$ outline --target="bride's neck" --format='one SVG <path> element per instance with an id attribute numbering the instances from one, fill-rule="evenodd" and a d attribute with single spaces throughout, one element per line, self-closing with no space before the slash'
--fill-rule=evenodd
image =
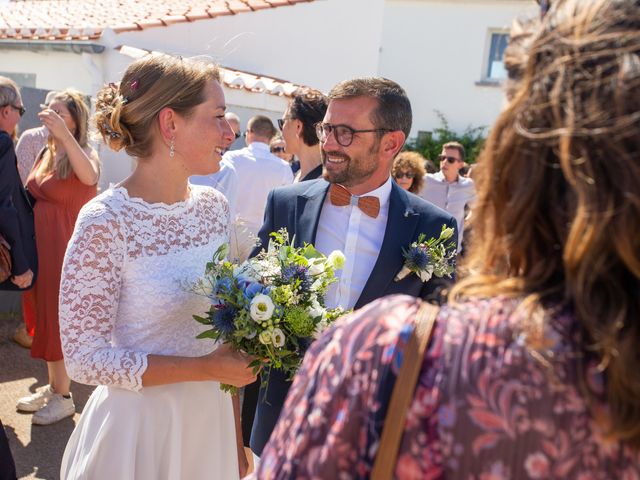
<path id="1" fill-rule="evenodd" d="M 173 168 L 166 161 L 162 162 L 155 162 L 151 159 L 141 159 L 138 163 L 132 175 L 122 182 L 122 186 L 127 189 L 129 196 L 140 198 L 149 203 L 160 203 L 171 204 L 183 201 L 187 199 L 189 194 L 188 185 L 188 178 L 184 172 L 180 172 Z"/>

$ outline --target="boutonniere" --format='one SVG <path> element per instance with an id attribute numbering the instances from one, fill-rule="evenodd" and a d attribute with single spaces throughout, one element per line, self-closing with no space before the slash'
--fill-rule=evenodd
<path id="1" fill-rule="evenodd" d="M 456 254 L 456 246 L 453 241 L 448 241 L 453 236 L 454 230 L 443 225 L 439 238 L 431 238 L 426 241 L 426 235 L 422 234 L 419 236 L 417 241 L 412 243 L 409 248 L 403 249 L 403 255 L 405 259 L 404 266 L 396 276 L 394 281 L 400 281 L 413 272 L 424 282 L 429 281 L 434 274 L 437 277 L 450 277 L 455 269 L 454 261 Z"/>

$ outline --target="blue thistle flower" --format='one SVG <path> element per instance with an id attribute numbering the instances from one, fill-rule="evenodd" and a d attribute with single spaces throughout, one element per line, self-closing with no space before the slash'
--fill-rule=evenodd
<path id="1" fill-rule="evenodd" d="M 238 311 L 234 308 L 229 306 L 225 306 L 217 309 L 214 313 L 212 320 L 213 326 L 225 336 L 232 334 L 236 329 L 234 321 Z"/>
<path id="2" fill-rule="evenodd" d="M 285 284 L 293 284 L 297 280 L 299 280 L 299 287 L 303 292 L 307 292 L 310 288 L 312 283 L 309 277 L 307 268 L 301 265 L 290 265 L 285 267 L 282 271 L 282 282 Z"/>
<path id="3" fill-rule="evenodd" d="M 406 254 L 406 258 L 409 268 L 419 270 L 417 271 L 424 270 L 428 266 L 431 259 L 427 251 L 420 247 L 412 247 Z"/>

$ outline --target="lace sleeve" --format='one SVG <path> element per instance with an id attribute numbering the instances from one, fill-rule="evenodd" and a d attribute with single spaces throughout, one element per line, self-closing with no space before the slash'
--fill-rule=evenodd
<path id="1" fill-rule="evenodd" d="M 112 385 L 138 391 L 142 388 L 142 375 L 148 366 L 146 354 L 113 346 L 111 340 L 118 308 L 122 276 L 122 268 L 126 253 L 125 236 L 115 214 L 97 201 L 84 206 L 78 217 L 75 230 L 67 248 L 62 273 L 59 310 L 60 332 L 66 367 L 70 377 L 77 382 L 93 385 Z"/>

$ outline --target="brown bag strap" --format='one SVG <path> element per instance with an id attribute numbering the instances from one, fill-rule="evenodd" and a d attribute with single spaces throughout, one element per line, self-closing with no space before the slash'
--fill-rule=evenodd
<path id="1" fill-rule="evenodd" d="M 404 354 L 404 358 L 394 386 L 383 428 L 380 443 L 371 475 L 371 480 L 388 480 L 392 479 L 400 444 L 404 430 L 406 415 L 415 391 L 416 384 L 423 361 L 424 353 L 429 340 L 440 308 L 423 302 L 417 313 L 416 326 L 409 339 Z"/>

